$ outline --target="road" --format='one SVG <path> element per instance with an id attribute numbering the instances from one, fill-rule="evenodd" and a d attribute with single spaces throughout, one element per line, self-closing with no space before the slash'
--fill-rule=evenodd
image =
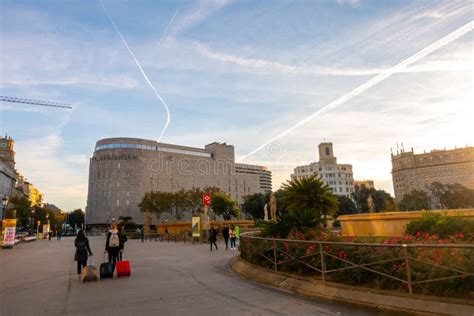
<path id="1" fill-rule="evenodd" d="M 76 264 L 73 260 L 74 251 L 73 237 L 49 241 L 43 240 L 22 244 L 11 250 L 0 250 L 0 315 L 130 315 L 134 314 L 147 315 L 320 315 L 387 315 L 384 313 L 321 300 L 311 299 L 291 294 L 255 283 L 241 277 L 233 272 L 227 264 L 231 257 L 237 255 L 237 251 L 225 251 L 221 244 L 218 251 L 210 252 L 207 245 L 159 242 L 142 242 L 138 240 L 129 240 L 126 244 L 126 258 L 131 260 L 132 276 L 128 278 L 107 279 L 89 283 L 81 283 L 76 274 Z M 101 263 L 105 241 L 105 237 L 90 237 L 96 267 Z"/>

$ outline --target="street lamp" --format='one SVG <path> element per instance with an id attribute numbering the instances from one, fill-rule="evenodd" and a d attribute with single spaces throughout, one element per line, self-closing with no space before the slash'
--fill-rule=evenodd
<path id="1" fill-rule="evenodd" d="M 4 214 L 9 201 L 9 197 L 5 195 L 2 199 L 2 221 L 4 218 Z"/>
<path id="2" fill-rule="evenodd" d="M 34 219 L 35 209 L 31 209 L 31 230 L 35 229 L 34 228 Z"/>

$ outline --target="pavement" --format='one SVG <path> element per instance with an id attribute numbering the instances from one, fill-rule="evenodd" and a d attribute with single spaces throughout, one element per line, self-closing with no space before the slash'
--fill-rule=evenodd
<path id="1" fill-rule="evenodd" d="M 389 315 L 388 313 L 366 309 L 329 301 L 303 297 L 259 284 L 241 277 L 233 272 L 228 264 L 229 259 L 240 253 L 236 251 L 224 250 L 223 244 L 219 244 L 219 250 L 210 252 L 208 245 L 175 243 L 148 241 L 143 243 L 139 240 L 129 240 L 125 247 L 125 259 L 131 261 L 132 274 L 130 277 L 100 280 L 96 282 L 82 283 L 78 280 L 74 255 L 73 237 L 64 237 L 61 241 L 53 240 L 40 240 L 33 242 L 20 244 L 13 249 L 0 249 L 0 315 L 152 315 L 326 315 Z M 105 237 L 89 237 L 94 256 L 89 258 L 89 264 L 93 261 L 97 268 L 102 261 Z"/>

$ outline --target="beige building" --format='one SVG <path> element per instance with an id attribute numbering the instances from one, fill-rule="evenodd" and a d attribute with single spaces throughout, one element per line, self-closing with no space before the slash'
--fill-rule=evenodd
<path id="1" fill-rule="evenodd" d="M 21 175 L 17 173 L 16 174 L 17 180 L 16 193 L 17 197 L 22 195 L 28 199 L 30 203 L 30 206 L 36 206 L 43 207 L 44 203 L 44 195 L 31 183 Z"/>
<path id="2" fill-rule="evenodd" d="M 14 140 L 10 137 L 6 136 L 0 139 L 0 198 L 5 195 L 11 197 L 15 196 L 20 197 L 26 197 L 30 202 L 30 206 L 38 206 L 42 207 L 44 202 L 42 193 L 15 170 L 15 161 Z"/>
<path id="3" fill-rule="evenodd" d="M 202 148 L 197 148 L 160 143 L 155 141 L 133 138 L 110 138 L 97 141 L 93 155 L 90 159 L 88 196 L 86 210 L 87 224 L 100 225 L 110 223 L 113 217 L 126 216 L 131 216 L 136 223 L 143 224 L 143 215 L 140 211 L 138 205 L 146 192 L 153 191 L 173 192 L 183 189 L 201 188 L 214 186 L 236 199 L 239 203 L 243 202 L 243 196 L 256 193 L 263 193 L 271 191 L 271 172 L 262 166 L 248 165 L 235 163 L 234 147 L 223 143 L 211 143 Z"/>
<path id="4" fill-rule="evenodd" d="M 434 182 L 439 182 L 445 184 L 452 183 L 458 183 L 474 190 L 474 147 L 466 147 L 449 150 L 433 150 L 429 153 L 415 154 L 413 150 L 405 152 L 404 149 L 396 154 L 392 154 L 392 176 L 396 203 L 400 202 L 404 195 L 414 190 L 420 190 L 427 191 L 430 184 Z"/>
<path id="5" fill-rule="evenodd" d="M 5 196 L 11 197 L 14 193 L 16 181 L 14 168 L 15 166 L 15 153 L 13 149 L 14 143 L 13 139 L 7 136 L 0 138 L 0 200 Z"/>
<path id="6" fill-rule="evenodd" d="M 314 162 L 308 165 L 298 166 L 294 169 L 294 173 L 290 176 L 292 180 L 298 179 L 299 180 L 314 175 L 318 175 L 324 183 L 328 185 L 334 194 L 349 197 L 354 191 L 354 182 L 352 169 L 352 165 L 348 164 L 338 164 L 333 152 L 333 147 L 332 143 L 322 143 L 318 145 L 319 153 L 319 162 Z"/>
<path id="7" fill-rule="evenodd" d="M 372 180 L 355 180 L 354 183 L 355 192 L 358 193 L 362 187 L 365 187 L 367 189 L 375 189 L 374 181 Z"/>

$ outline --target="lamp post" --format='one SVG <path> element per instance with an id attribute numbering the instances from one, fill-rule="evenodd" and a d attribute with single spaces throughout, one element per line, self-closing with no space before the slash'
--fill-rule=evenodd
<path id="1" fill-rule="evenodd" d="M 2 219 L 1 217 L 2 221 L 5 217 L 5 211 L 9 201 L 9 197 L 5 195 L 2 199 Z"/>
<path id="2" fill-rule="evenodd" d="M 31 209 L 31 221 L 30 219 L 31 225 L 31 229 L 33 232 L 34 226 L 34 219 L 35 209 Z"/>
<path id="3" fill-rule="evenodd" d="M 49 218 L 49 214 L 47 211 L 45 218 L 46 216 L 46 225 L 47 229 L 46 234 L 46 238 L 49 238 L 50 222 Z M 45 233 L 46 232 L 43 232 L 43 236 Z"/>

